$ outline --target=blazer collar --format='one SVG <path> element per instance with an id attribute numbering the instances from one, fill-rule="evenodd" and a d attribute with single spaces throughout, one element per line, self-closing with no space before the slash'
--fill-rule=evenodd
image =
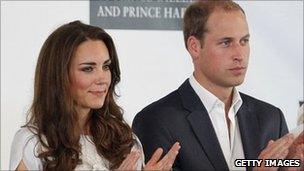
<path id="1" fill-rule="evenodd" d="M 260 137 L 261 135 L 259 134 L 261 131 L 259 127 L 259 124 L 257 116 L 256 116 L 251 108 L 252 108 L 249 101 L 248 103 L 248 98 L 246 98 L 244 94 L 241 94 L 242 100 L 243 98 L 243 103 L 240 109 L 238 110 L 237 115 L 242 142 L 243 146 L 244 154 L 246 159 L 257 159 L 261 148 L 259 142 Z"/>
<path id="2" fill-rule="evenodd" d="M 191 86 L 188 79 L 179 87 L 178 92 L 180 95 L 184 108 L 190 112 L 186 117 L 188 121 L 191 126 L 194 133 L 202 146 L 204 151 L 210 162 L 216 170 L 229 170 L 219 143 L 217 137 L 210 119 L 206 109 L 197 95 Z"/>

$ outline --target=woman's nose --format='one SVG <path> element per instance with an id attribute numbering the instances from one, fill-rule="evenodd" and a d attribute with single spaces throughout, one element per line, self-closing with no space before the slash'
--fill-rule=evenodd
<path id="1" fill-rule="evenodd" d="M 107 72 L 110 72 L 105 70 L 104 71 L 103 67 L 99 67 L 97 70 L 96 75 L 96 83 L 100 84 L 100 83 L 104 82 L 105 78 L 106 80 Z"/>

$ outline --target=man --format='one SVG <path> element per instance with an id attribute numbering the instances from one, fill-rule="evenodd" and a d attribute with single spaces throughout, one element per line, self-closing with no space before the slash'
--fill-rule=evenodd
<path id="1" fill-rule="evenodd" d="M 192 59 L 194 67 L 194 72 L 178 89 L 165 97 L 153 103 L 138 113 L 133 122 L 133 128 L 143 145 L 146 158 L 150 158 L 154 150 L 160 146 L 167 152 L 177 140 L 181 145 L 181 149 L 173 167 L 174 170 L 229 170 L 241 169 L 234 166 L 235 159 L 284 159 L 287 155 L 294 157 L 288 154 L 290 146 L 294 140 L 293 135 L 287 134 L 288 130 L 284 117 L 280 109 L 271 105 L 239 92 L 235 87 L 243 83 L 248 64 L 250 50 L 249 43 L 249 30 L 244 11 L 239 5 L 231 1 L 199 1 L 190 5 L 185 12 L 183 33 L 186 47 Z M 255 169 L 264 169 L 262 164 L 262 168 Z"/>

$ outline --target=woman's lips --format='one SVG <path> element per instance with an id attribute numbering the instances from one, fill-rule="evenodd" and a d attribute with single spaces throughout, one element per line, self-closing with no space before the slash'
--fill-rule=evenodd
<path id="1" fill-rule="evenodd" d="M 88 92 L 94 95 L 99 97 L 103 96 L 106 92 L 105 90 L 103 91 L 90 91 Z"/>

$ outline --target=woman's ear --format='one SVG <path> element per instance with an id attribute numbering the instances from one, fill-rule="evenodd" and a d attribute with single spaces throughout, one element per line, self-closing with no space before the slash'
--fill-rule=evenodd
<path id="1" fill-rule="evenodd" d="M 187 40 L 187 46 L 188 52 L 189 52 L 191 56 L 193 61 L 194 61 L 199 58 L 202 48 L 200 40 L 199 40 L 195 37 L 194 36 L 190 36 Z"/>

